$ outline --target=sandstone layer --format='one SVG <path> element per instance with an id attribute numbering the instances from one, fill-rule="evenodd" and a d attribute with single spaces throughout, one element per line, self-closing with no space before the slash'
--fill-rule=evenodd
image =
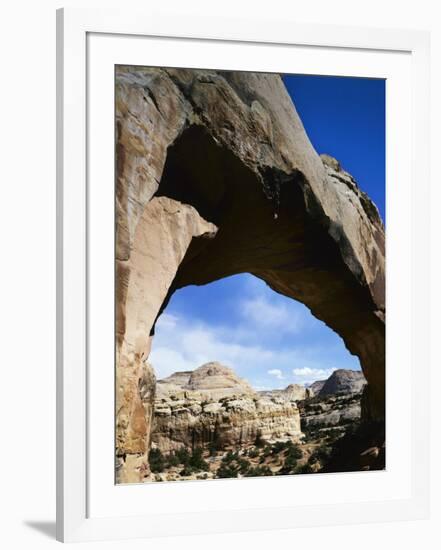
<path id="1" fill-rule="evenodd" d="M 147 361 L 155 322 L 175 290 L 190 284 L 204 284 L 235 273 L 249 272 L 264 280 L 273 290 L 304 303 L 311 312 L 339 334 L 350 352 L 359 356 L 368 383 L 364 398 L 363 414 L 366 420 L 384 421 L 385 300 L 384 291 L 385 264 L 384 229 L 376 207 L 334 158 L 316 154 L 279 75 L 196 70 L 116 67 L 116 135 L 117 144 L 116 225 L 116 426 L 117 482 L 142 481 L 148 473 L 148 451 L 150 444 L 155 388 L 153 372 Z"/>
<path id="2" fill-rule="evenodd" d="M 189 373 L 176 373 L 165 379 L 158 381 L 152 435 L 152 445 L 166 454 L 181 448 L 193 449 L 197 447 L 222 451 L 255 444 L 259 438 L 269 442 L 300 439 L 302 435 L 300 427 L 300 416 L 295 400 L 261 396 L 255 392 L 248 383 L 237 376 L 233 370 L 218 363 L 208 363 Z"/>

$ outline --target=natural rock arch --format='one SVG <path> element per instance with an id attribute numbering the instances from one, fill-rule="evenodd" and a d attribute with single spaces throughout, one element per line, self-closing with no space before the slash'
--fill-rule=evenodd
<path id="1" fill-rule="evenodd" d="M 175 290 L 191 284 L 202 285 L 236 273 L 249 272 L 264 280 L 273 290 L 306 304 L 314 314 L 342 337 L 349 351 L 358 356 L 368 383 L 363 412 L 365 420 L 384 421 L 385 308 L 384 291 L 384 229 L 375 206 L 333 158 L 317 156 L 279 76 L 207 71 L 165 70 L 124 67 L 117 71 L 116 89 L 117 123 L 117 162 L 116 330 L 117 334 L 116 413 L 117 481 L 122 482 L 141 481 L 146 473 L 155 383 L 151 366 L 147 363 L 155 322 Z"/>

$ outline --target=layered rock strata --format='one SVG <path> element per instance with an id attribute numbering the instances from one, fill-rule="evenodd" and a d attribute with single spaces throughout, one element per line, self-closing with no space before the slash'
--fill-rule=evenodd
<path id="1" fill-rule="evenodd" d="M 265 397 L 255 392 L 248 383 L 236 376 L 233 370 L 217 363 L 209 363 L 190 373 L 177 373 L 166 379 L 158 380 L 152 436 L 152 445 L 161 450 L 165 454 L 183 447 L 190 449 L 197 447 L 216 450 L 236 449 L 248 445 L 254 445 L 259 438 L 269 441 L 301 439 L 302 434 L 300 428 L 300 416 L 295 400 Z"/>
<path id="2" fill-rule="evenodd" d="M 326 380 L 315 382 L 309 387 L 311 394 L 310 398 L 299 402 L 302 430 L 308 431 L 315 430 L 326 430 L 330 428 L 340 427 L 344 431 L 346 426 L 361 422 L 361 405 L 362 395 L 366 382 L 362 372 L 348 369 L 337 369 Z M 315 388 L 315 394 L 310 388 Z"/>

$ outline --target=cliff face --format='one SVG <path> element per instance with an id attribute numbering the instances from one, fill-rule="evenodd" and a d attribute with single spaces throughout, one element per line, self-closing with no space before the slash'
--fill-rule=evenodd
<path id="1" fill-rule="evenodd" d="M 369 384 L 364 401 L 365 418 L 382 421 L 384 417 L 384 229 L 374 204 L 358 188 L 352 178 L 330 157 L 320 158 L 311 145 L 280 76 L 272 74 L 228 73 L 222 71 L 118 67 L 116 73 L 116 135 L 117 171 L 116 194 L 116 400 L 117 482 L 142 481 L 148 473 L 148 452 L 151 436 L 151 415 L 155 391 L 154 374 L 147 361 L 156 320 L 175 290 L 190 284 L 204 284 L 235 273 L 249 272 L 266 281 L 271 288 L 301 302 L 343 338 L 348 349 L 359 357 Z"/>
<path id="2" fill-rule="evenodd" d="M 361 417 L 361 393 L 355 394 L 350 393 L 346 394 L 341 393 L 337 396 L 333 395 L 324 396 L 320 396 L 304 402 L 300 404 L 302 424 L 302 429 L 306 430 L 317 429 L 319 430 L 351 423 L 359 422 Z"/>
<path id="3" fill-rule="evenodd" d="M 168 378 L 158 381 L 152 435 L 152 445 L 166 454 L 183 447 L 189 449 L 200 447 L 205 449 L 214 448 L 219 450 L 232 449 L 254 444 L 259 437 L 268 441 L 298 439 L 302 436 L 300 428 L 300 415 L 294 400 L 264 397 L 255 392 L 248 383 L 236 376 L 232 370 L 217 363 L 209 363 L 190 373 L 176 373 Z"/>

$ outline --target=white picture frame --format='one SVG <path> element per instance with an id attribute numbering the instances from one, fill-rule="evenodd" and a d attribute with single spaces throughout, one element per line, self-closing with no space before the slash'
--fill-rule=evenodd
<path id="1" fill-rule="evenodd" d="M 57 12 L 57 221 L 57 539 L 64 542 L 286 528 L 302 526 L 427 518 L 429 497 L 428 436 L 428 256 L 429 118 L 428 86 L 429 35 L 423 32 L 356 28 L 297 24 L 289 20 L 271 21 L 256 19 L 184 18 L 179 15 L 166 17 L 130 11 L 63 9 Z M 111 507 L 115 487 L 103 478 L 96 466 L 96 440 L 103 449 L 114 446 L 107 429 L 97 433 L 101 420 L 97 409 L 110 410 L 101 401 L 112 404 L 113 395 L 97 393 L 94 377 L 102 374 L 112 383 L 105 372 L 89 369 L 93 352 L 89 332 L 94 321 L 89 317 L 94 294 L 90 281 L 90 251 L 93 247 L 97 221 L 114 218 L 105 201 L 98 220 L 89 183 L 94 176 L 95 160 L 90 158 L 89 149 L 96 131 L 103 132 L 107 124 L 113 127 L 107 111 L 100 111 L 91 91 L 93 56 L 108 54 L 106 67 L 113 63 L 111 41 L 117 39 L 125 55 L 124 64 L 139 63 L 123 44 L 142 39 L 165 44 L 178 40 L 183 44 L 227 45 L 232 48 L 282 48 L 288 52 L 297 48 L 314 49 L 329 55 L 323 62 L 343 52 L 350 53 L 348 63 L 355 63 L 358 57 L 373 51 L 378 58 L 389 55 L 392 72 L 394 61 L 391 54 L 407 60 L 409 88 L 401 94 L 409 99 L 402 134 L 409 133 L 408 158 L 400 173 L 404 191 L 388 200 L 399 211 L 388 227 L 397 246 L 388 251 L 388 259 L 400 246 L 396 267 L 391 263 L 391 274 L 398 274 L 399 262 L 404 262 L 408 276 L 402 286 L 397 283 L 404 309 L 395 312 L 398 339 L 401 330 L 408 330 L 406 354 L 408 366 L 396 371 L 410 399 L 403 406 L 409 422 L 405 435 L 399 423 L 401 416 L 388 408 L 388 434 L 401 430 L 405 441 L 403 461 L 406 466 L 389 486 L 381 477 L 377 482 L 387 488 L 376 500 L 374 492 L 365 498 L 360 475 L 360 498 L 340 501 L 312 499 L 308 504 L 290 503 L 282 480 L 274 480 L 276 485 L 264 487 L 268 494 L 281 495 L 279 505 L 250 505 L 245 497 L 232 509 L 192 508 L 187 489 L 178 489 L 174 483 L 118 489 L 118 501 L 125 503 L 122 511 Z M 143 515 L 135 512 L 149 490 L 166 490 L 168 502 L 175 497 L 189 503 L 185 510 L 161 508 L 150 510 Z M 252 493 L 262 480 L 249 480 L 246 485 L 229 480 L 215 482 L 219 499 L 224 493 Z M 388 153 L 388 163 L 397 166 L 400 146 L 398 136 Z M 169 64 L 177 52 L 172 49 L 166 55 L 158 45 L 158 63 Z M 209 483 L 202 482 L 190 491 L 208 494 L 216 489 Z M 263 60 L 251 53 L 249 58 L 253 71 L 263 66 Z M 310 476 L 314 494 L 320 493 L 321 476 Z M 403 394 L 389 393 L 390 403 L 398 403 Z M 99 37 L 109 40 L 100 55 Z M 91 119 L 104 122 L 99 131 Z M 95 150 L 98 157 L 105 157 L 105 150 Z M 406 318 L 409 327 L 398 326 Z M 114 462 L 112 453 L 105 464 Z M 113 164 L 110 158 L 109 169 L 112 174 Z M 184 66 L 182 59 L 174 65 Z M 113 144 L 113 134 L 107 137 Z"/>

